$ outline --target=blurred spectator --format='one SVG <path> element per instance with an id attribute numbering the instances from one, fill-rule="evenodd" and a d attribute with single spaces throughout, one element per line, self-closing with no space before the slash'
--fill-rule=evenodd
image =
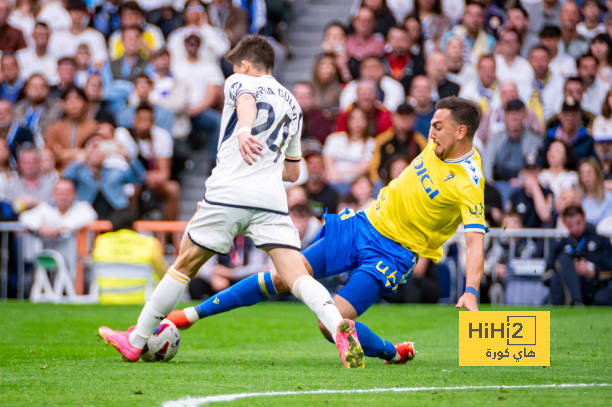
<path id="1" fill-rule="evenodd" d="M 13 207 L 16 213 L 32 208 L 43 202 L 50 202 L 54 184 L 50 178 L 41 174 L 41 151 L 30 144 L 25 144 L 18 150 L 18 166 L 19 176 L 18 193 L 14 202 Z"/>
<path id="2" fill-rule="evenodd" d="M 25 79 L 36 73 L 40 73 L 45 76 L 49 84 L 54 85 L 59 81 L 57 69 L 57 57 L 49 52 L 49 48 L 50 30 L 47 24 L 39 21 L 35 25 L 33 29 L 32 38 L 33 45 L 17 52 L 17 57 L 21 71 L 21 77 Z"/>
<path id="3" fill-rule="evenodd" d="M 308 204 L 308 198 L 307 193 L 305 189 L 302 185 L 293 185 L 286 189 L 287 199 L 289 209 L 295 205 L 302 204 Z"/>
<path id="4" fill-rule="evenodd" d="M 554 73 L 549 69 L 550 59 L 550 55 L 548 49 L 538 44 L 529 51 L 529 61 L 534 73 L 534 79 L 532 83 L 531 94 L 528 100 L 528 107 L 536 113 L 540 122 L 544 123 L 559 111 L 560 103 L 560 95 L 563 94 L 563 87 L 564 83 L 562 78 Z"/>
<path id="5" fill-rule="evenodd" d="M 499 1 L 485 0 L 477 0 L 475 1 L 483 5 L 484 23 L 484 27 L 486 31 L 496 39 L 499 37 L 499 33 L 502 28 L 506 25 L 506 18 L 507 18 L 505 10 L 499 7 L 505 7 L 504 3 L 498 6 Z"/>
<path id="6" fill-rule="evenodd" d="M 412 40 L 405 28 L 398 26 L 390 28 L 387 34 L 387 39 L 388 49 L 383 59 L 387 73 L 393 78 L 401 83 L 406 93 L 409 92 L 411 82 L 414 76 L 425 73 L 425 62 L 423 56 L 419 53 L 413 53 Z"/>
<path id="7" fill-rule="evenodd" d="M 599 34 L 591 40 L 589 51 L 597 60 L 598 66 L 598 75 L 600 79 L 607 83 L 610 83 L 612 79 L 612 42 L 606 34 Z"/>
<path id="8" fill-rule="evenodd" d="M 34 73 L 26 80 L 23 90 L 23 98 L 14 105 L 15 117 L 23 127 L 28 128 L 32 133 L 40 135 L 45 134 L 49 126 L 60 118 L 62 111 L 62 107 L 60 102 L 54 99 L 49 99 L 50 89 L 46 80 L 42 74 Z"/>
<path id="9" fill-rule="evenodd" d="M 607 94 L 606 103 L 602 109 L 602 115 L 597 117 L 593 129 L 594 147 L 596 154 L 602 166 L 602 171 L 604 175 L 606 189 L 612 191 L 612 121 L 610 116 L 612 91 Z"/>
<path id="10" fill-rule="evenodd" d="M 314 91 L 310 82 L 298 82 L 292 87 L 292 92 L 302 111 L 303 119 L 303 123 L 302 138 L 313 138 L 318 140 L 319 142 L 324 143 L 327 137 L 333 130 L 333 122 L 329 116 L 322 110 L 315 106 L 314 101 Z"/>
<path id="11" fill-rule="evenodd" d="M 17 0 L 12 3 L 14 3 L 14 7 L 8 19 L 8 23 L 22 32 L 28 44 L 30 43 L 29 37 L 31 36 L 35 25 L 35 17 L 38 13 L 40 8 L 39 0 Z"/>
<path id="12" fill-rule="evenodd" d="M 561 43 L 561 52 L 563 52 L 574 58 L 577 58 L 588 51 L 588 41 L 577 32 L 577 26 L 580 21 L 580 11 L 577 5 L 572 1 L 568 1 L 562 4 L 559 18 L 560 24 L 562 42 Z"/>
<path id="13" fill-rule="evenodd" d="M 52 124 L 48 128 L 45 137 L 46 143 L 56 156 L 59 168 L 64 168 L 81 152 L 88 140 L 94 136 L 96 129 L 96 122 L 87 117 L 88 106 L 86 97 L 83 91 L 79 88 L 75 87 L 70 87 L 64 94 L 62 98 L 63 103 L 64 117 L 63 119 Z"/>
<path id="14" fill-rule="evenodd" d="M 550 65 L 550 69 L 553 73 L 565 78 L 576 75 L 576 62 L 574 58 L 560 51 L 561 31 L 557 25 L 548 25 L 543 27 L 540 33 L 539 32 L 540 43 L 548 49 L 551 57 Z"/>
<path id="15" fill-rule="evenodd" d="M 404 20 L 402 24 L 408 35 L 410 48 L 410 52 L 414 55 L 419 55 L 423 60 L 423 68 L 424 66 L 425 48 L 424 43 L 423 32 L 423 28 L 419 19 L 415 14 L 409 14 Z"/>
<path id="16" fill-rule="evenodd" d="M 146 174 L 145 170 L 137 159 L 129 160 L 129 168 L 121 169 L 103 166 L 107 156 L 97 141 L 88 145 L 84 156 L 79 157 L 70 163 L 64 172 L 63 177 L 72 180 L 76 186 L 77 199 L 89 202 L 94 207 L 99 219 L 108 219 L 114 211 L 128 207 L 130 197 L 126 193 L 126 186 L 132 184 L 140 184 L 144 182 Z"/>
<path id="17" fill-rule="evenodd" d="M 500 35 L 500 39 L 496 51 L 499 53 L 495 56 L 496 62 L 496 74 L 497 78 L 500 82 L 511 81 L 515 81 L 518 87 L 520 98 L 524 101 L 529 100 L 532 89 L 534 78 L 534 72 L 528 61 L 519 55 L 520 49 L 520 34 L 513 29 L 503 29 Z"/>
<path id="18" fill-rule="evenodd" d="M 128 27 L 139 27 L 141 30 L 141 40 L 139 46 L 143 58 L 148 58 L 152 52 L 160 48 L 164 45 L 164 38 L 159 28 L 151 24 L 146 23 L 143 12 L 137 2 L 133 1 L 126 1 L 121 4 L 119 12 L 122 30 Z M 125 45 L 123 44 L 122 31 L 118 30 L 111 34 L 108 40 L 108 47 L 111 60 L 115 60 L 121 57 L 125 51 Z"/>
<path id="19" fill-rule="evenodd" d="M 350 58 L 349 67 L 353 77 L 355 78 L 359 77 L 359 65 L 363 59 L 370 56 L 381 57 L 384 55 L 384 41 L 374 34 L 375 17 L 373 12 L 368 8 L 362 7 L 357 10 L 356 14 L 352 19 L 351 25 L 354 30 L 352 34 L 348 35 L 345 42 L 347 54 Z"/>
<path id="20" fill-rule="evenodd" d="M 30 143 L 35 144 L 41 147 L 43 143 L 42 137 L 38 136 L 38 137 L 29 129 L 21 125 L 19 121 L 16 120 L 12 105 L 7 99 L 0 99 L 0 138 L 7 143 L 10 151 L 11 164 L 14 165 L 17 159 L 19 147 L 24 143 Z"/>
<path id="21" fill-rule="evenodd" d="M 199 50 L 201 43 L 201 38 L 195 34 L 191 34 L 184 40 L 184 46 L 188 57 L 182 62 L 173 60 L 172 71 L 178 80 L 189 84 L 189 106 L 187 111 L 191 119 L 192 130 L 190 143 L 195 147 L 200 147 L 204 139 L 209 152 L 214 156 L 216 149 L 217 137 L 219 133 L 221 118 L 221 113 L 213 108 L 218 104 L 222 94 L 224 81 L 223 76 L 218 66 L 200 59 Z"/>
<path id="22" fill-rule="evenodd" d="M 445 55 L 447 68 L 447 77 L 450 81 L 459 85 L 462 90 L 465 85 L 478 81 L 478 75 L 472 64 L 466 63 L 463 57 L 463 44 L 460 37 L 452 37 L 447 40 Z"/>
<path id="23" fill-rule="evenodd" d="M 488 141 L 483 156 L 483 172 L 486 179 L 499 181 L 495 184 L 505 198 L 510 195 L 502 191 L 508 189 L 500 187 L 502 183 L 516 182 L 520 172 L 526 163 L 527 157 L 531 156 L 535 159 L 542 140 L 540 136 L 524 126 L 527 113 L 524 103 L 518 99 L 507 102 L 504 112 L 505 129 L 501 132 L 493 135 Z"/>
<path id="24" fill-rule="evenodd" d="M 521 6 L 520 2 L 516 2 L 507 9 L 507 17 L 506 28 L 512 28 L 519 34 L 521 46 L 520 55 L 524 58 L 528 58 L 531 49 L 535 46 L 539 44 L 538 34 L 530 29 L 530 17 L 526 10 Z"/>
<path id="25" fill-rule="evenodd" d="M 76 63 L 73 57 L 63 57 L 58 60 L 57 65 L 57 70 L 59 82 L 51 87 L 50 97 L 58 99 L 61 98 L 68 88 L 74 86 L 76 71 Z"/>
<path id="26" fill-rule="evenodd" d="M 199 50 L 199 57 L 204 60 L 218 65 L 220 59 L 229 49 L 230 44 L 224 32 L 218 28 L 211 26 L 208 22 L 205 8 L 200 0 L 190 0 L 185 3 L 185 7 L 183 12 L 185 24 L 172 32 L 168 37 L 167 47 L 173 58 L 178 61 L 182 61 L 187 57 L 184 44 L 186 38 L 190 35 L 194 33 L 201 38 L 203 43 Z"/>
<path id="27" fill-rule="evenodd" d="M 4 52 L 8 51 L 13 53 L 27 46 L 23 33 L 18 29 L 9 24 L 8 21 L 12 8 L 12 3 L 8 0 L 0 0 L 0 52 L 4 53 Z"/>
<path id="28" fill-rule="evenodd" d="M 20 68 L 16 56 L 11 52 L 4 52 L 0 57 L 0 98 L 9 100 L 13 103 L 15 103 L 19 97 L 24 84 L 24 82 L 20 77 Z"/>
<path id="29" fill-rule="evenodd" d="M 552 210 L 554 206 L 553 194 L 551 190 L 541 185 L 538 180 L 540 169 L 534 157 L 530 156 L 526 160 L 525 167 L 521 170 L 520 177 L 520 187 L 512 193 L 507 204 L 506 212 L 516 211 L 520 214 L 523 226 L 529 228 L 552 227 Z"/>
<path id="30" fill-rule="evenodd" d="M 88 77 L 95 72 L 96 74 L 99 70 L 93 66 L 92 57 L 89 47 L 86 43 L 82 43 L 77 47 L 75 57 L 74 56 L 76 71 L 74 84 L 82 88 L 83 88 Z"/>
<path id="31" fill-rule="evenodd" d="M 105 112 L 101 112 L 95 117 L 98 123 L 94 139 L 89 143 L 95 143 L 105 156 L 103 166 L 107 168 L 116 168 L 121 170 L 125 170 L 129 169 L 129 162 L 138 155 L 138 147 L 127 129 L 123 127 L 116 127 L 113 116 Z"/>
<path id="32" fill-rule="evenodd" d="M 120 21 L 120 15 L 119 10 L 122 0 L 107 0 L 96 6 L 94 12 L 93 22 L 92 26 L 98 31 L 107 39 L 114 32 L 121 28 Z"/>
<path id="33" fill-rule="evenodd" d="M 370 207 L 374 199 L 373 192 L 374 194 L 374 186 L 368 175 L 362 174 L 352 181 L 350 185 L 350 194 L 355 198 L 356 204 L 356 210 L 364 210 Z"/>
<path id="34" fill-rule="evenodd" d="M 237 42 L 251 31 L 251 27 L 249 23 L 249 13 L 243 8 L 233 4 L 233 0 L 216 0 L 209 3 L 207 7 L 207 13 L 210 24 L 224 32 L 228 38 L 230 44 L 230 48 L 237 44 Z"/>
<path id="35" fill-rule="evenodd" d="M 392 180 L 398 177 L 405 168 L 407 168 L 411 161 L 409 161 L 407 157 L 401 154 L 397 154 L 390 157 L 387 161 L 385 168 L 387 175 L 384 181 L 386 185 Z"/>
<path id="36" fill-rule="evenodd" d="M 55 156 L 51 150 L 47 148 L 42 148 L 40 155 L 41 162 L 40 163 L 40 168 L 41 176 L 46 179 L 54 185 L 60 177 L 59 173 L 56 169 L 56 163 Z"/>
<path id="37" fill-rule="evenodd" d="M 520 98 L 517 86 L 514 80 L 500 83 L 500 104 L 495 110 L 491 111 L 483 116 L 477 134 L 479 140 L 486 145 L 491 137 L 506 130 L 506 126 L 504 110 L 507 103 Z M 542 134 L 542 125 L 538 119 L 536 113 L 527 108 L 526 113 L 524 126 L 532 132 L 536 134 Z"/>
<path id="38" fill-rule="evenodd" d="M 49 46 L 49 52 L 58 59 L 65 56 L 74 57 L 78 46 L 83 43 L 87 44 L 92 54 L 92 58 L 95 65 L 99 70 L 108 59 L 108 55 L 105 40 L 102 34 L 94 29 L 87 27 L 88 11 L 85 3 L 81 0 L 68 0 L 66 7 L 70 15 L 71 25 L 68 30 L 54 31 Z"/>
<path id="39" fill-rule="evenodd" d="M 558 101 L 559 105 L 558 111 L 560 111 L 564 100 L 571 98 L 580 104 L 583 98 L 584 92 L 584 86 L 581 77 L 570 77 L 565 80 L 563 87 L 563 94 L 561 100 Z M 595 116 L 581 107 L 580 109 L 581 113 L 581 125 L 588 130 L 591 129 Z M 547 131 L 560 125 L 559 115 L 557 114 L 549 118 L 545 126 Z"/>
<path id="40" fill-rule="evenodd" d="M 584 54 L 577 60 L 578 74 L 582 81 L 584 86 L 584 93 L 582 98 L 581 107 L 595 115 L 600 115 L 602 103 L 604 100 L 606 94 L 610 88 L 610 84 L 604 81 L 597 75 L 598 71 L 598 61 L 592 54 Z"/>
<path id="41" fill-rule="evenodd" d="M 443 11 L 441 0 L 415 0 L 415 13 L 418 17 L 421 23 L 425 49 L 425 54 L 429 54 L 429 52 L 436 48 L 442 36 L 451 26 L 450 21 Z"/>
<path id="42" fill-rule="evenodd" d="M 313 215 L 320 218 L 326 211 L 329 213 L 336 213 L 338 202 L 338 192 L 327 183 L 325 163 L 323 158 L 321 144 L 315 140 L 304 141 L 302 149 L 303 155 L 306 161 L 308 172 L 308 178 L 304 186 L 307 193 L 310 207 Z"/>
<path id="43" fill-rule="evenodd" d="M 151 78 L 144 74 L 139 74 L 133 79 L 134 85 L 134 91 L 129 100 L 127 105 L 121 108 L 116 114 L 118 126 L 129 128 L 133 127 L 135 112 L 136 107 L 143 103 L 151 104 L 150 96 L 153 89 L 153 82 Z M 154 111 L 155 125 L 160 127 L 168 132 L 172 132 L 174 116 L 172 112 L 156 104 L 152 104 Z"/>
<path id="44" fill-rule="evenodd" d="M 485 209 L 485 220 L 490 227 L 499 227 L 501 226 L 504 213 L 504 203 L 501 194 L 495 187 L 493 183 L 487 182 L 485 181 L 484 199 Z"/>
<path id="45" fill-rule="evenodd" d="M 447 78 L 448 69 L 445 55 L 441 52 L 437 51 L 433 51 L 427 56 L 426 67 L 426 74 L 431 82 L 432 93 L 431 98 L 434 101 L 450 96 L 458 96 L 461 87 L 456 83 L 451 81 Z"/>
<path id="46" fill-rule="evenodd" d="M 340 196 L 338 202 L 337 211 L 338 213 L 342 213 L 348 209 L 349 210 L 356 211 L 357 209 L 357 204 L 356 199 L 352 194 L 348 193 Z"/>
<path id="47" fill-rule="evenodd" d="M 471 2 L 466 5 L 462 20 L 462 24 L 456 26 L 445 34 L 442 40 L 441 49 L 445 50 L 448 39 L 457 36 L 463 40 L 464 58 L 467 63 L 474 65 L 482 55 L 491 54 L 495 45 L 495 38 L 489 34 L 484 29 L 484 12 L 482 4 L 475 2 Z"/>
<path id="48" fill-rule="evenodd" d="M 384 298 L 391 303 L 437 303 L 440 296 L 440 285 L 435 264 L 430 260 L 426 258 L 419 258 L 412 274 L 404 283 L 399 285 L 395 294 Z"/>
<path id="49" fill-rule="evenodd" d="M 412 81 L 409 99 L 410 102 L 413 106 L 416 117 L 416 121 L 414 127 L 416 131 L 428 137 L 430 125 L 432 119 L 435 111 L 435 106 L 432 97 L 432 86 L 430 81 L 425 75 L 418 75 Z"/>
<path id="50" fill-rule="evenodd" d="M 342 91 L 342 86 L 337 66 L 333 54 L 323 54 L 316 57 L 312 69 L 312 84 L 314 95 L 314 105 L 318 108 L 326 111 L 330 115 L 335 115 L 338 110 L 340 95 Z M 349 80 L 351 79 L 349 74 Z"/>
<path id="51" fill-rule="evenodd" d="M 379 95 L 377 99 L 382 101 L 385 107 L 394 112 L 398 105 L 404 101 L 405 97 L 404 89 L 400 83 L 389 76 L 385 75 L 383 62 L 377 57 L 372 56 L 363 58 L 360 65 L 360 80 L 373 80 L 376 84 Z M 356 91 L 358 80 L 353 80 L 346 85 L 340 96 L 340 109 L 345 110 L 356 101 L 357 95 Z"/>
<path id="52" fill-rule="evenodd" d="M 175 10 L 176 5 L 172 5 L 172 0 L 163 0 L 159 5 L 159 7 L 155 8 L 147 13 L 146 19 L 152 24 L 160 28 L 163 35 L 167 38 L 169 34 L 183 25 L 183 15 Z"/>
<path id="53" fill-rule="evenodd" d="M 559 199 L 562 191 L 571 188 L 577 187 L 578 183 L 578 176 L 575 170 L 576 166 L 575 160 L 573 156 L 573 151 L 570 150 L 566 143 L 560 140 L 556 140 L 549 144 L 546 154 L 546 159 L 544 169 L 540 173 L 538 179 L 541 185 L 549 189 L 553 192 L 555 199 Z"/>
<path id="54" fill-rule="evenodd" d="M 358 81 L 356 89 L 357 98 L 355 104 L 350 106 L 343 112 L 338 115 L 336 122 L 336 131 L 341 132 L 347 130 L 347 118 L 348 114 L 353 107 L 357 107 L 366 112 L 368 120 L 368 125 L 367 133 L 369 137 L 374 137 L 378 134 L 387 130 L 392 126 L 391 117 L 391 113 L 383 106 L 381 102 L 377 100 L 377 89 L 375 81 L 363 79 Z"/>
<path id="55" fill-rule="evenodd" d="M 133 81 L 139 75 L 152 73 L 152 68 L 149 64 L 148 60 L 142 57 L 141 46 L 141 38 L 142 32 L 140 26 L 131 26 L 121 29 L 121 39 L 123 47 L 123 51 L 122 56 L 106 64 L 103 73 L 106 84 L 114 80 L 118 80 Z"/>
<path id="56" fill-rule="evenodd" d="M 165 220 L 176 220 L 178 216 L 180 193 L 180 187 L 177 181 L 171 180 L 171 159 L 173 155 L 173 141 L 169 133 L 163 129 L 154 125 L 154 115 L 153 108 L 146 104 L 141 104 L 136 108 L 133 127 L 131 132 L 138 146 L 138 158 L 147 171 L 144 188 L 141 196 L 143 203 L 140 212 L 147 213 L 147 206 L 158 202 L 162 202 L 163 215 Z"/>
<path id="57" fill-rule="evenodd" d="M 595 157 L 589 157 L 580 162 L 578 167 L 579 179 L 579 189 L 581 200 L 581 204 L 587 221 L 595 226 L 603 219 L 612 215 L 612 192 L 606 190 L 604 186 L 601 166 Z"/>
<path id="58" fill-rule="evenodd" d="M 564 223 L 561 215 L 565 209 L 571 206 L 580 205 L 579 193 L 577 188 L 568 188 L 561 190 L 558 199 L 555 196 L 555 204 L 554 202 L 556 220 L 554 227 L 558 230 L 567 232 L 567 228 Z"/>
<path id="59" fill-rule="evenodd" d="M 361 0 L 361 6 L 369 8 L 374 14 L 375 21 L 374 32 L 376 33 L 380 33 L 384 36 L 386 36 L 390 28 L 396 25 L 396 20 L 393 14 L 387 5 L 387 0 Z"/>
<path id="60" fill-rule="evenodd" d="M 392 116 L 393 126 L 392 128 L 376 136 L 375 142 L 375 146 L 369 172 L 371 179 L 375 181 L 386 180 L 388 173 L 388 162 L 390 158 L 398 154 L 405 156 L 406 160 L 409 162 L 416 157 L 427 144 L 427 139 L 420 133 L 414 130 L 416 119 L 413 106 L 406 104 L 401 104 Z"/>
<path id="61" fill-rule="evenodd" d="M 301 244 L 303 249 L 309 246 L 321 228 L 321 223 L 317 218 L 312 215 L 310 208 L 307 203 L 298 203 L 289 207 L 289 213 L 291 218 L 299 233 Z"/>
<path id="62" fill-rule="evenodd" d="M 598 0 L 584 0 L 582 7 L 582 11 L 583 21 L 577 24 L 576 29 L 578 34 L 587 40 L 591 40 L 598 35 L 606 32 L 604 25 L 600 21 L 600 17 L 602 9 L 602 3 Z"/>
<path id="63" fill-rule="evenodd" d="M 340 81 L 346 83 L 353 79 L 348 63 L 349 63 L 349 58 L 346 47 L 346 29 L 340 22 L 332 21 L 325 26 L 324 35 L 321 45 L 321 49 L 325 56 L 329 56 L 333 58 L 333 62 L 336 67 L 336 72 Z M 315 59 L 315 63 L 313 66 L 313 77 L 319 64 L 325 57 L 320 57 Z"/>
<path id="64" fill-rule="evenodd" d="M 597 234 L 593 225 L 587 223 L 583 209 L 579 206 L 569 206 L 562 214 L 563 220 L 569 232 L 569 237 L 563 238 L 556 244 L 547 261 L 547 278 L 551 290 L 550 297 L 553 305 L 563 305 L 567 303 L 566 298 L 567 296 L 571 305 L 612 305 L 612 288 L 604 272 L 612 271 L 612 262 L 610 240 Z"/>
<path id="65" fill-rule="evenodd" d="M 20 223 L 31 232 L 35 233 L 40 239 L 31 240 L 32 255 L 44 248 L 58 251 L 63 256 L 72 275 L 76 272 L 76 236 L 75 232 L 96 220 L 96 213 L 91 205 L 87 202 L 75 200 L 76 196 L 74 183 L 70 180 L 60 179 L 53 187 L 52 199 L 53 205 L 47 202 L 42 202 L 32 209 L 22 212 L 19 218 Z"/>
<path id="66" fill-rule="evenodd" d="M 595 155 L 593 147 L 593 140 L 586 128 L 581 125 L 581 108 L 577 101 L 570 97 L 563 102 L 562 110 L 559 116 L 560 125 L 556 127 L 552 128 L 547 131 L 547 136 L 544 143 L 542 153 L 539 162 L 543 162 L 544 157 L 543 153 L 551 142 L 555 140 L 561 140 L 571 146 L 576 155 L 577 160 Z"/>
<path id="67" fill-rule="evenodd" d="M 104 99 L 104 91 L 103 80 L 100 74 L 96 73 L 92 73 L 87 79 L 83 88 L 85 94 L 88 102 L 88 111 L 87 116 L 94 119 L 101 114 L 112 114 L 112 108 L 110 103 Z"/>
<path id="68" fill-rule="evenodd" d="M 462 83 L 462 85 L 459 96 L 472 100 L 478 104 L 483 116 L 491 111 L 496 109 L 500 105 L 499 84 L 496 78 L 496 67 L 495 58 L 489 54 L 485 54 L 478 59 L 477 68 L 477 77 L 475 82 Z"/>
<path id="69" fill-rule="evenodd" d="M 71 19 L 69 14 L 65 7 L 65 0 L 50 0 L 42 4 L 36 20 L 46 23 L 50 28 L 52 32 L 57 32 L 70 29 L 71 23 Z"/>
<path id="70" fill-rule="evenodd" d="M 559 19 L 561 11 L 561 5 L 559 0 L 544 0 L 540 1 L 535 1 L 523 2 L 523 4 L 530 17 L 530 29 L 532 32 L 539 33 L 545 26 L 550 25 L 558 27 L 559 25 Z"/>
<path id="71" fill-rule="evenodd" d="M 13 168 L 10 162 L 11 153 L 6 140 L 0 138 L 0 219 L 7 220 L 11 219 L 13 215 L 13 210 L 12 205 L 16 198 L 19 192 L 18 188 L 19 184 L 18 173 Z"/>
<path id="72" fill-rule="evenodd" d="M 338 132 L 330 134 L 326 139 L 323 150 L 323 154 L 325 161 L 326 173 L 328 181 L 340 192 L 348 192 L 349 184 L 361 174 L 366 172 L 370 164 L 375 143 L 373 138 L 369 137 L 367 131 L 368 127 L 368 118 L 365 111 L 357 107 L 355 107 L 348 112 L 347 119 L 347 130 L 344 132 Z"/>
<path id="73" fill-rule="evenodd" d="M 396 21 L 401 22 L 411 13 L 413 12 L 414 8 L 414 0 L 410 0 L 406 1 L 402 0 L 386 0 L 387 6 L 392 13 Z"/>

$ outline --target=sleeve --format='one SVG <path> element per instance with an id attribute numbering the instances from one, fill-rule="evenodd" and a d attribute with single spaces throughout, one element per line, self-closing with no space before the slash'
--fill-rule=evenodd
<path id="1" fill-rule="evenodd" d="M 158 136 L 154 142 L 155 154 L 157 158 L 171 158 L 173 155 L 173 142 L 172 138 L 169 133 L 165 130 L 159 127 L 158 132 Z"/>
<path id="2" fill-rule="evenodd" d="M 485 222 L 484 199 L 484 193 L 482 188 L 471 185 L 463 189 L 460 199 L 460 210 L 465 232 L 477 232 L 486 233 L 487 230 Z M 480 183 L 485 181 L 481 178 Z"/>
<path id="3" fill-rule="evenodd" d="M 255 98 L 256 92 L 256 88 L 251 80 L 245 75 L 235 74 L 226 79 L 225 83 L 224 92 L 226 103 L 228 103 L 232 106 L 235 106 L 236 101 L 239 96 L 244 93 L 251 93 Z"/>
<path id="4" fill-rule="evenodd" d="M 45 213 L 45 207 L 46 203 L 43 203 L 30 210 L 24 211 L 19 217 L 19 222 L 27 229 L 31 231 L 37 230 L 42 224 Z"/>
<path id="5" fill-rule="evenodd" d="M 301 112 L 300 112 L 295 120 L 292 120 L 290 127 L 289 143 L 286 151 L 285 152 L 285 160 L 290 161 L 300 161 L 302 153 L 301 152 L 301 136 L 303 124 L 303 116 Z"/>

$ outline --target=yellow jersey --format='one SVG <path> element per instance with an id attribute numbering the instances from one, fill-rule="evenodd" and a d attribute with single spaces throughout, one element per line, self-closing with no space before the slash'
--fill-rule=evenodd
<path id="1" fill-rule="evenodd" d="M 484 216 L 484 179 L 482 175 L 480 154 L 474 149 L 464 157 L 452 160 L 442 160 L 434 153 L 434 143 L 430 141 L 425 148 L 398 177 L 381 190 L 377 198 L 365 212 L 368 219 L 375 229 L 384 236 L 398 243 L 421 256 L 426 257 L 438 262 L 442 255 L 441 245 L 455 233 L 459 225 L 463 222 L 465 231 L 486 232 Z"/>

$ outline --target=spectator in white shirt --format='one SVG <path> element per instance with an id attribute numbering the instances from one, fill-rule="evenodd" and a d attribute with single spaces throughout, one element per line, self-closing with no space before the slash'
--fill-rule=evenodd
<path id="1" fill-rule="evenodd" d="M 70 29 L 71 24 L 71 20 L 68 12 L 65 7 L 65 0 L 48 0 L 41 8 L 37 16 L 37 20 L 47 24 L 53 32 L 57 32 Z"/>
<path id="2" fill-rule="evenodd" d="M 599 0 L 585 0 L 582 7 L 582 13 L 584 20 L 577 25 L 576 29 L 579 35 L 588 40 L 592 39 L 598 34 L 605 33 L 606 31 L 604 25 L 599 20 L 602 10 L 602 6 Z"/>
<path id="3" fill-rule="evenodd" d="M 515 81 L 518 87 L 520 97 L 524 102 L 528 101 L 531 93 L 534 76 L 533 70 L 528 61 L 519 55 L 521 45 L 519 33 L 513 29 L 505 29 L 501 32 L 499 42 L 497 48 L 498 53 L 496 56 L 496 74 L 497 78 L 500 82 L 509 81 Z"/>
<path id="4" fill-rule="evenodd" d="M 540 43 L 548 49 L 551 57 L 550 68 L 553 73 L 565 78 L 576 75 L 576 64 L 574 58 L 560 51 L 561 31 L 559 27 L 554 25 L 546 25 L 539 34 Z"/>
<path id="5" fill-rule="evenodd" d="M 464 62 L 463 53 L 463 40 L 459 37 L 452 37 L 447 40 L 445 53 L 448 70 L 447 78 L 451 81 L 461 86 L 462 87 L 478 80 L 478 74 L 472 65 Z"/>
<path id="6" fill-rule="evenodd" d="M 50 52 L 58 58 L 65 56 L 74 57 L 78 46 L 82 43 L 86 43 L 91 51 L 94 64 L 99 70 L 108 59 L 108 55 L 105 40 L 102 34 L 94 29 L 87 27 L 86 22 L 88 18 L 88 11 L 84 2 L 80 0 L 70 0 L 66 8 L 70 14 L 71 24 L 69 30 L 54 32 L 51 38 Z"/>
<path id="7" fill-rule="evenodd" d="M 582 108 L 590 112 L 595 115 L 599 115 L 601 111 L 601 107 L 607 92 L 610 88 L 610 84 L 605 82 L 597 75 L 598 69 L 598 60 L 591 54 L 585 54 L 580 57 L 577 62 L 578 70 L 578 75 L 581 79 L 585 88 L 581 104 Z"/>
<path id="8" fill-rule="evenodd" d="M 561 198 L 561 192 L 570 188 L 576 188 L 578 185 L 578 173 L 574 170 L 576 166 L 575 158 L 573 152 L 567 144 L 561 140 L 554 140 L 547 148 L 545 158 L 544 169 L 539 173 L 538 178 L 541 185 L 551 190 L 556 200 Z"/>
<path id="9" fill-rule="evenodd" d="M 612 90 L 609 90 L 606 95 L 601 108 L 601 114 L 594 119 L 592 131 L 595 140 L 604 140 L 604 139 L 612 141 Z"/>
<path id="10" fill-rule="evenodd" d="M 550 59 L 550 55 L 548 49 L 540 44 L 531 49 L 529 53 L 529 62 L 534 72 L 534 79 L 531 94 L 528 103 L 528 107 L 536 113 L 540 121 L 544 123 L 554 115 L 561 110 L 562 99 L 560 96 L 563 92 L 563 82 L 562 78 L 555 74 L 549 69 Z"/>
<path id="11" fill-rule="evenodd" d="M 49 48 L 50 30 L 47 24 L 43 22 L 37 22 L 34 27 L 32 35 L 32 45 L 25 49 L 19 51 L 16 53 L 21 69 L 21 73 L 23 80 L 29 77 L 34 73 L 42 73 L 46 78 L 50 85 L 55 85 L 59 80 L 57 70 L 57 57 L 49 52 Z"/>
<path id="12" fill-rule="evenodd" d="M 31 46 L 31 42 L 30 38 L 32 34 L 35 24 L 35 17 L 39 10 L 39 2 L 30 0 L 17 0 L 14 2 L 15 6 L 10 15 L 8 21 L 10 25 L 22 31 L 29 46 Z"/>
<path id="13" fill-rule="evenodd" d="M 499 84 L 496 77 L 496 64 L 494 56 L 486 53 L 479 58 L 477 66 L 477 76 L 476 81 L 470 82 L 462 85 L 459 96 L 472 100 L 478 104 L 483 115 L 484 115 L 500 106 L 500 97 Z"/>

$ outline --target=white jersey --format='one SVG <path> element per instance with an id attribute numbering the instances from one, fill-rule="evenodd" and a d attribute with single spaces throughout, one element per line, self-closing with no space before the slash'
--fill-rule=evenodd
<path id="1" fill-rule="evenodd" d="M 273 77 L 268 75 L 256 77 L 240 74 L 235 74 L 226 79 L 224 88 L 225 102 L 223 110 L 218 145 L 217 163 L 206 183 L 206 191 L 204 200 L 208 203 L 249 209 L 258 209 L 283 214 L 288 214 L 287 201 L 282 176 L 285 160 L 296 161 L 301 160 L 301 151 L 300 140 L 302 128 L 302 112 L 293 95 Z M 236 101 L 239 95 L 246 92 L 253 95 L 257 105 L 257 115 L 251 134 L 264 145 L 263 157 L 257 155 L 257 160 L 251 167 L 243 160 L 238 146 Z"/>

